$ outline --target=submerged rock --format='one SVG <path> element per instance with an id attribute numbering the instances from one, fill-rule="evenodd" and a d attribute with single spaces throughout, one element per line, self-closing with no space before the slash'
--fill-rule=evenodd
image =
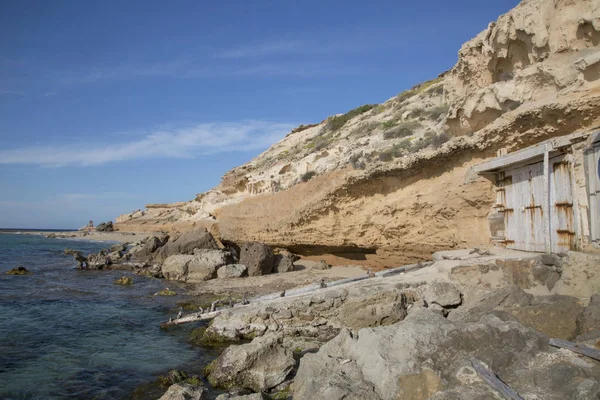
<path id="1" fill-rule="evenodd" d="M 170 288 L 166 288 L 156 293 L 155 294 L 155 295 L 164 296 L 173 296 L 178 294 L 176 292 L 169 289 Z"/>
<path id="2" fill-rule="evenodd" d="M 31 272 L 27 270 L 24 266 L 20 266 L 16 268 L 14 268 L 6 272 L 7 275 L 28 275 L 32 274 Z"/>
<path id="3" fill-rule="evenodd" d="M 132 277 L 124 276 L 120 278 L 119 278 L 114 281 L 115 284 L 122 285 L 126 286 L 133 285 L 134 281 Z"/>

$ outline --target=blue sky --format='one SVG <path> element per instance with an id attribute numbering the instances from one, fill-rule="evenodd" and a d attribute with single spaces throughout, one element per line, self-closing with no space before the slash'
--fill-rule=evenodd
<path id="1" fill-rule="evenodd" d="M 317 122 L 333 114 L 343 112 L 363 104 L 382 102 L 417 83 L 432 78 L 455 65 L 459 47 L 519 1 L 444 0 L 400 1 L 176 1 L 85 2 L 81 1 L 0 1 L 0 227 L 43 228 L 78 228 L 91 219 L 100 222 L 148 204 L 188 200 L 216 185 L 226 171 L 251 159 L 299 124 Z"/>

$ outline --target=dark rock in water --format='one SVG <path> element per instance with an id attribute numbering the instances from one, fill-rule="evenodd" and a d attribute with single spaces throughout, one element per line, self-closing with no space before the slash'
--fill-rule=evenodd
<path id="1" fill-rule="evenodd" d="M 107 221 L 109 222 L 100 223 L 100 224 L 96 226 L 96 230 L 102 232 L 111 232 L 114 230 L 113 227 L 113 222 L 111 221 Z"/>
<path id="2" fill-rule="evenodd" d="M 108 266 L 112 264 L 112 261 L 110 257 L 108 257 L 106 250 L 103 250 L 98 253 L 94 254 L 94 253 L 88 255 L 86 261 L 87 259 L 87 268 L 92 269 L 103 269 Z"/>
<path id="3" fill-rule="evenodd" d="M 169 289 L 170 288 L 166 288 L 156 293 L 155 294 L 155 295 L 164 296 L 173 296 L 178 294 L 176 292 Z"/>
<path id="4" fill-rule="evenodd" d="M 270 247 L 265 244 L 257 242 L 248 242 L 240 246 L 240 258 L 239 263 L 247 266 L 249 276 L 257 276 L 269 274 L 273 271 L 274 263 L 274 254 Z"/>
<path id="5" fill-rule="evenodd" d="M 20 266 L 16 268 L 14 268 L 6 272 L 6 274 L 11 275 L 29 275 L 31 274 L 24 266 Z"/>
<path id="6" fill-rule="evenodd" d="M 276 255 L 275 254 L 273 272 L 278 273 L 289 272 L 294 271 L 294 267 L 293 258 L 286 254 L 281 253 Z"/>
<path id="7" fill-rule="evenodd" d="M 134 281 L 133 278 L 127 276 L 123 276 L 123 277 L 117 279 L 114 283 L 119 285 L 130 286 L 128 285 L 133 285 Z"/>
<path id="8" fill-rule="evenodd" d="M 72 249 L 66 248 L 65 247 L 64 253 L 65 255 L 69 255 L 73 256 L 73 257 L 78 264 L 78 268 L 87 268 L 87 258 L 83 256 L 84 255 L 80 252 Z"/>

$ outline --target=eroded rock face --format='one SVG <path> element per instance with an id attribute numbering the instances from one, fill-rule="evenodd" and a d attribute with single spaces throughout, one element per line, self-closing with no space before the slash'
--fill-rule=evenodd
<path id="1" fill-rule="evenodd" d="M 293 385 L 295 399 L 312 399 L 326 393 L 333 393 L 329 381 L 330 371 L 345 368 L 349 370 L 350 374 L 337 376 L 335 395 L 326 398 L 341 399 L 356 387 L 363 391 L 365 396 L 376 399 L 411 398 L 424 399 L 441 389 L 441 381 L 456 382 L 456 373 L 465 367 L 470 367 L 470 358 L 474 357 L 494 367 L 494 371 L 502 377 L 512 374 L 514 368 L 548 347 L 543 336 L 512 321 L 505 322 L 494 316 L 484 316 L 477 323 L 456 324 L 427 309 L 417 309 L 403 321 L 391 326 L 361 329 L 357 335 L 348 330 L 342 330 L 338 336 L 323 346 L 316 354 L 303 357 Z M 421 397 L 411 397 L 417 393 L 421 393 Z"/>
<path id="2" fill-rule="evenodd" d="M 281 339 L 274 335 L 267 335 L 262 337 L 255 338 L 251 343 L 230 346 L 210 365 L 208 379 L 211 384 L 218 387 L 229 387 L 236 386 L 250 389 L 256 392 L 260 392 L 275 387 L 284 381 L 295 364 L 292 353 L 288 350 L 281 346 Z"/>
<path id="3" fill-rule="evenodd" d="M 274 256 L 273 252 L 269 246 L 262 243 L 254 242 L 248 242 L 240 246 L 240 258 L 239 263 L 247 266 L 249 276 L 257 276 L 269 274 L 273 271 L 274 263 Z"/>
<path id="4" fill-rule="evenodd" d="M 167 391 L 159 400 L 199 400 L 204 399 L 203 394 L 205 390 L 202 386 L 198 386 L 184 383 L 179 383 L 170 386 Z"/>
<path id="5" fill-rule="evenodd" d="M 596 294 L 590 298 L 590 303 L 577 318 L 576 322 L 577 324 L 578 339 L 600 337 L 600 294 Z"/>

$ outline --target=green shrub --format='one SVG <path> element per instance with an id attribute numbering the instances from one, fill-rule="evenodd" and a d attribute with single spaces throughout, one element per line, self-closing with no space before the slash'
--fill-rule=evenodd
<path id="1" fill-rule="evenodd" d="M 349 111 L 342 115 L 333 117 L 326 123 L 325 129 L 331 131 L 335 131 L 343 127 L 349 120 L 374 108 L 378 105 L 375 104 L 368 104 L 361 106 Z"/>
<path id="2" fill-rule="evenodd" d="M 366 167 L 366 163 L 360 159 L 364 156 L 363 155 L 362 153 L 356 153 L 351 156 L 349 160 L 350 163 L 354 169 L 365 169 Z"/>
<path id="3" fill-rule="evenodd" d="M 404 122 L 385 132 L 384 133 L 383 138 L 386 140 L 406 137 L 412 135 L 416 129 L 420 128 L 422 126 L 416 121 L 408 121 Z"/>
<path id="4" fill-rule="evenodd" d="M 376 122 L 372 121 L 368 122 L 366 122 L 361 124 L 350 133 L 350 136 L 353 136 L 359 138 L 367 136 L 369 136 L 373 130 L 374 130 L 380 125 Z"/>
<path id="5" fill-rule="evenodd" d="M 391 128 L 397 125 L 398 123 L 396 119 L 392 119 L 387 121 L 386 121 L 381 124 L 382 128 L 387 129 Z"/>
<path id="6" fill-rule="evenodd" d="M 439 77 L 434 79 L 424 82 L 413 87 L 412 88 L 401 93 L 396 97 L 399 103 L 401 103 L 414 96 L 426 90 L 433 85 L 441 81 L 442 77 Z"/>
<path id="7" fill-rule="evenodd" d="M 394 154 L 393 149 L 387 149 L 379 153 L 378 157 L 380 161 L 385 161 L 383 162 L 391 161 L 393 158 L 394 160 Z"/>
<path id="8" fill-rule="evenodd" d="M 301 180 L 304 182 L 306 182 L 313 178 L 316 174 L 316 172 L 314 171 L 308 171 L 301 176 Z"/>

